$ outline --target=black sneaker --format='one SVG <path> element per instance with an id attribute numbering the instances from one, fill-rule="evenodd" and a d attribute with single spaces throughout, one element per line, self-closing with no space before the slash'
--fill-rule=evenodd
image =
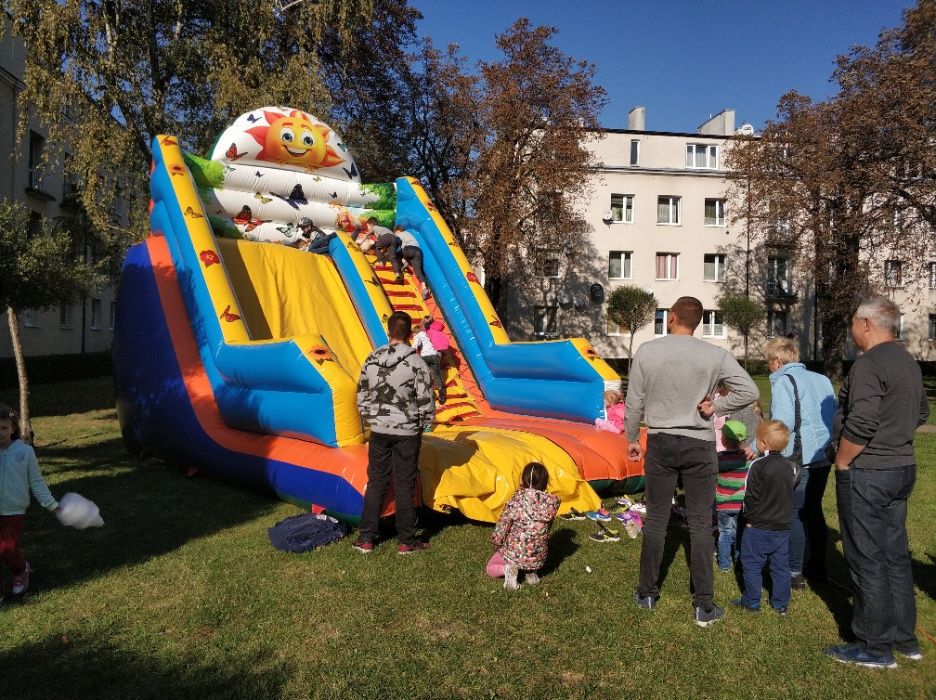
<path id="1" fill-rule="evenodd" d="M 794 590 L 805 590 L 807 587 L 807 580 L 802 574 L 798 574 L 791 577 L 791 588 Z"/>
<path id="2" fill-rule="evenodd" d="M 894 651 L 909 660 L 914 661 L 921 661 L 923 657 L 919 646 L 918 647 L 902 649 L 896 647 Z"/>
<path id="3" fill-rule="evenodd" d="M 706 627 L 716 622 L 725 616 L 725 610 L 714 604 L 707 610 L 705 610 L 700 607 L 696 607 L 695 610 L 694 620 L 697 625 L 701 627 Z"/>
<path id="4" fill-rule="evenodd" d="M 634 600 L 642 609 L 651 610 L 656 607 L 658 598 L 651 596 L 641 596 L 639 592 L 635 590 L 634 596 Z"/>

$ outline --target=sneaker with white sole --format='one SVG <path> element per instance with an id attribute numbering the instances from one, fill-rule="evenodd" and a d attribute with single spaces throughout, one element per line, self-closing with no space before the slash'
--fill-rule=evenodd
<path id="1" fill-rule="evenodd" d="M 373 542 L 368 541 L 359 539 L 352 544 L 352 548 L 361 553 L 365 554 L 369 554 L 374 550 L 374 546 Z"/>
<path id="2" fill-rule="evenodd" d="M 894 651 L 905 658 L 912 661 L 920 661 L 924 658 L 918 646 L 914 648 L 905 649 L 895 648 Z"/>
<path id="3" fill-rule="evenodd" d="M 19 596 L 25 593 L 28 588 L 31 568 L 28 562 L 26 562 L 26 567 L 22 574 L 13 577 L 11 591 L 13 596 Z"/>
<path id="4" fill-rule="evenodd" d="M 647 610 L 651 610 L 656 607 L 658 598 L 651 596 L 643 596 L 637 591 L 634 592 L 634 602 L 640 607 Z"/>
<path id="5" fill-rule="evenodd" d="M 558 516 L 560 520 L 567 521 L 580 521 L 586 519 L 586 515 L 579 511 L 574 508 L 570 508 L 569 512 Z"/>
<path id="6" fill-rule="evenodd" d="M 538 573 L 534 571 L 527 571 L 524 575 L 524 583 L 528 585 L 536 585 L 540 583 L 540 579 Z"/>
<path id="7" fill-rule="evenodd" d="M 620 537 L 615 530 L 601 530 L 588 536 L 590 540 L 597 542 L 620 542 Z"/>
<path id="8" fill-rule="evenodd" d="M 694 622 L 701 627 L 706 627 L 716 622 L 725 616 L 725 610 L 714 604 L 707 610 L 697 606 L 695 609 Z"/>
<path id="9" fill-rule="evenodd" d="M 828 656 L 841 663 L 855 665 L 868 668 L 883 669 L 897 668 L 897 664 L 892 654 L 874 654 L 856 644 L 848 644 L 828 647 L 824 651 Z"/>
<path id="10" fill-rule="evenodd" d="M 612 518 L 610 512 L 603 508 L 597 511 L 590 511 L 585 514 L 587 519 L 600 522 L 609 522 Z"/>

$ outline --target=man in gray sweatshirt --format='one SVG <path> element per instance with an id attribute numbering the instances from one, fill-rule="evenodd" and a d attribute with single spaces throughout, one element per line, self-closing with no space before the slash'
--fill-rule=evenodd
<path id="1" fill-rule="evenodd" d="M 829 647 L 825 652 L 838 661 L 873 668 L 895 668 L 894 651 L 915 662 L 922 658 L 915 630 L 916 615 L 912 569 L 906 530 L 907 501 L 914 487 L 916 468 L 913 442 L 916 428 L 927 421 L 929 410 L 919 365 L 894 337 L 901 313 L 894 303 L 884 297 L 873 297 L 862 302 L 852 318 L 851 332 L 855 346 L 862 351 L 841 387 L 833 434 L 838 447 L 835 458 L 837 502 L 844 554 L 854 583 L 852 630 L 858 643 Z"/>
<path id="2" fill-rule="evenodd" d="M 647 511 L 635 601 L 643 608 L 653 609 L 659 596 L 659 575 L 673 496 L 678 478 L 682 478 L 691 537 L 690 572 L 693 586 L 695 622 L 703 627 L 723 617 L 725 612 L 713 601 L 713 566 L 712 511 L 718 467 L 715 446 L 715 434 L 711 418 L 713 412 L 728 413 L 741 409 L 759 398 L 758 388 L 727 350 L 693 337 L 703 315 L 702 303 L 694 297 L 680 297 L 668 312 L 668 335 L 641 345 L 634 356 L 628 383 L 625 425 L 631 460 L 639 460 L 642 455 L 639 433 L 641 421 L 646 423 L 648 431 L 645 465 L 645 496 Z M 731 390 L 730 394 L 713 398 L 716 386 L 723 381 Z"/>

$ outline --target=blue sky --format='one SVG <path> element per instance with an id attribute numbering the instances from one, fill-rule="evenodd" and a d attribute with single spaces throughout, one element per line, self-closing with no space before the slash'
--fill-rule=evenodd
<path id="1" fill-rule="evenodd" d="M 775 117 L 778 98 L 791 88 L 819 100 L 835 92 L 830 80 L 835 57 L 857 44 L 874 45 L 882 28 L 900 25 L 903 10 L 915 4 L 910 0 L 667 0 L 562 0 L 410 0 L 424 15 L 419 30 L 441 47 L 454 42 L 470 60 L 495 60 L 494 35 L 505 30 L 517 17 L 526 16 L 535 24 L 553 25 L 560 30 L 554 42 L 572 57 L 587 59 L 597 66 L 597 80 L 608 92 L 609 104 L 600 116 L 603 127 L 626 128 L 626 115 L 632 106 L 646 106 L 648 131 L 693 131 L 711 115 L 729 107 L 735 109 L 737 126 L 746 121 L 760 128 L 766 120 Z"/>

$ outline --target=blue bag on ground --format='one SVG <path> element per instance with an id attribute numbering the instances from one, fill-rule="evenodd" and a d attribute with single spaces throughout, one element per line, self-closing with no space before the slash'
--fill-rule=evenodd
<path id="1" fill-rule="evenodd" d="M 338 520 L 324 514 L 303 513 L 284 519 L 268 530 L 268 536 L 273 546 L 282 551 L 296 553 L 307 552 L 317 547 L 329 544 L 343 538 L 347 533 L 346 526 Z"/>

